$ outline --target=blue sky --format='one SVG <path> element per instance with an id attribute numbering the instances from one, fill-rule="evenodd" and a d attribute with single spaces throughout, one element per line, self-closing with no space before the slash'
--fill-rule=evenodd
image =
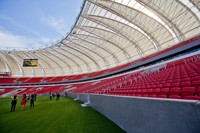
<path id="1" fill-rule="evenodd" d="M 77 15 L 78 17 L 83 0 L 0 0 L 0 47 L 37 47 L 46 45 L 50 44 L 49 45 L 65 36 L 67 32 L 69 32 L 71 27 L 75 22 Z"/>

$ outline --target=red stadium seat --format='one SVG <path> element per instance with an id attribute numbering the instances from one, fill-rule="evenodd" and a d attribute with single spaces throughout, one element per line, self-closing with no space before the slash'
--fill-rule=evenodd
<path id="1" fill-rule="evenodd" d="M 183 97 L 179 96 L 181 95 L 181 88 L 179 87 L 172 87 L 170 90 L 169 94 L 169 98 L 177 99 L 181 99 Z"/>
<path id="2" fill-rule="evenodd" d="M 200 87 L 198 87 L 197 90 L 197 95 L 200 96 Z"/>
<path id="3" fill-rule="evenodd" d="M 152 89 L 152 93 L 149 95 L 147 96 L 152 97 L 157 97 L 157 94 L 158 96 L 160 92 L 160 88 L 154 88 L 156 89 Z"/>
<path id="4" fill-rule="evenodd" d="M 178 95 L 169 95 L 169 98 L 176 99 L 182 99 L 182 97 Z"/>
<path id="5" fill-rule="evenodd" d="M 161 88 L 160 91 L 160 95 L 168 95 L 169 93 L 169 88 Z"/>
<path id="6" fill-rule="evenodd" d="M 183 98 L 187 96 L 194 96 L 195 92 L 195 87 L 183 87 L 181 91 L 181 94 Z"/>
<path id="7" fill-rule="evenodd" d="M 181 82 L 181 86 L 185 87 L 186 86 L 191 86 L 191 82 L 189 81 L 183 81 L 185 82 Z"/>
<path id="8" fill-rule="evenodd" d="M 172 87 L 170 90 L 170 95 L 180 95 L 181 93 L 181 88 L 179 87 Z"/>
<path id="9" fill-rule="evenodd" d="M 160 90 L 160 94 L 156 96 L 159 98 L 167 98 L 169 93 L 169 88 L 161 88 Z"/>
<path id="10" fill-rule="evenodd" d="M 167 98 L 169 96 L 165 95 L 158 95 L 157 98 Z"/>
<path id="11" fill-rule="evenodd" d="M 170 87 L 172 85 L 170 83 L 167 83 L 163 84 L 163 87 Z"/>
<path id="12" fill-rule="evenodd" d="M 173 82 L 172 84 L 171 82 L 171 87 L 179 87 L 180 86 L 180 82 Z"/>
<path id="13" fill-rule="evenodd" d="M 200 100 L 200 96 L 185 96 L 184 99 L 193 100 Z"/>
<path id="14" fill-rule="evenodd" d="M 192 85 L 198 87 L 200 86 L 200 80 L 198 79 L 192 81 Z"/>

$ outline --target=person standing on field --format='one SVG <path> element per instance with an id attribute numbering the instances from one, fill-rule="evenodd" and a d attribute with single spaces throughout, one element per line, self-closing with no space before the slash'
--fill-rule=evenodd
<path id="1" fill-rule="evenodd" d="M 52 100 L 52 93 L 49 93 L 50 97 L 50 100 Z"/>
<path id="2" fill-rule="evenodd" d="M 57 91 L 56 98 L 57 96 L 56 101 L 58 101 L 60 97 L 60 95 Z"/>
<path id="3" fill-rule="evenodd" d="M 34 108 L 35 95 L 33 94 L 31 94 L 30 101 L 30 108 L 34 107 L 32 108 Z"/>
<path id="4" fill-rule="evenodd" d="M 18 98 L 16 93 L 15 95 L 10 97 L 12 98 L 11 105 L 11 112 L 15 111 L 15 109 L 17 102 L 17 100 Z"/>
<path id="5" fill-rule="evenodd" d="M 25 110 L 26 100 L 27 97 L 26 94 L 23 94 L 23 96 L 21 102 L 22 107 L 22 111 Z"/>
<path id="6" fill-rule="evenodd" d="M 55 93 L 52 93 L 53 98 L 54 100 L 55 94 Z"/>
<path id="7" fill-rule="evenodd" d="M 35 97 L 34 101 L 36 101 L 37 94 L 35 92 L 34 97 Z"/>

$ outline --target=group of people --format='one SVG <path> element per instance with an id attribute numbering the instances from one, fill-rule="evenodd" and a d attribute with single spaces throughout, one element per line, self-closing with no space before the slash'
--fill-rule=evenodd
<path id="1" fill-rule="evenodd" d="M 58 91 L 55 95 L 55 93 L 49 93 L 50 97 L 50 100 L 53 100 L 56 95 L 56 102 L 57 101 L 58 101 L 60 97 L 60 93 L 59 95 Z"/>
<path id="2" fill-rule="evenodd" d="M 26 104 L 30 99 L 30 109 L 33 108 L 34 108 L 34 101 L 36 101 L 36 97 L 37 95 L 36 94 L 32 94 L 27 96 L 26 94 L 23 94 L 21 102 L 22 107 L 22 111 L 26 109 Z M 16 106 L 18 98 L 17 94 L 13 95 L 15 96 L 11 96 L 12 99 L 11 104 L 11 112 L 15 111 Z"/>
<path id="3" fill-rule="evenodd" d="M 36 96 L 38 95 L 34 94 L 29 95 L 23 94 L 21 102 L 22 107 L 22 111 L 26 109 L 26 104 L 30 99 L 30 109 L 33 108 L 34 108 L 34 101 L 36 101 Z M 13 94 L 15 95 L 11 96 L 12 99 L 11 104 L 11 112 L 15 111 L 16 106 L 18 98 L 17 94 Z M 50 93 L 50 100 L 53 100 L 55 97 L 56 95 L 56 101 L 58 101 L 60 97 L 60 93 L 56 92 L 58 93 Z"/>

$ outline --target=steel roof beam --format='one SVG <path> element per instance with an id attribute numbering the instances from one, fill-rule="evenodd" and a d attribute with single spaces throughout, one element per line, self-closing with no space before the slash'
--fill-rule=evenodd
<path id="1" fill-rule="evenodd" d="M 107 24 L 103 22 L 97 22 L 96 20 L 89 18 L 85 18 L 91 21 L 96 22 L 101 25 L 115 32 L 126 39 L 127 40 L 132 44 L 133 44 L 138 51 L 139 55 L 140 53 L 141 58 L 144 53 L 140 47 L 133 41 L 130 39 L 120 31 L 115 29 L 114 27 L 111 27 Z M 106 19 L 105 17 L 104 19 Z"/>
<path id="2" fill-rule="evenodd" d="M 70 46 L 66 43 L 63 42 L 64 40 L 62 42 L 62 43 L 69 48 L 70 48 L 85 56 L 91 60 L 93 62 L 94 62 L 98 69 L 100 68 L 100 67 L 97 62 L 88 55 L 85 53 L 81 51 Z M 74 43 L 70 40 L 66 40 L 68 41 Z M 87 66 L 89 66 L 88 64 L 87 64 L 86 62 Z M 89 70 L 91 70 L 90 67 L 89 68 Z"/>
<path id="3" fill-rule="evenodd" d="M 74 54 L 69 51 L 66 51 L 66 49 L 64 49 L 60 46 L 59 45 L 59 50 L 65 51 L 64 52 L 64 53 L 63 53 L 59 51 L 56 49 L 53 50 L 55 51 L 68 59 L 75 64 L 76 64 L 77 68 L 78 66 L 79 72 L 82 72 L 82 70 L 80 66 L 77 62 L 73 60 L 65 54 L 64 54 L 66 52 L 71 54 L 72 55 L 76 57 Z M 74 73 L 74 71 L 71 72 Z M 82 61 L 81 58 L 80 60 Z M 62 44 L 62 43 L 61 42 L 61 44 Z M 72 70 L 72 67 L 71 68 Z"/>
<path id="4" fill-rule="evenodd" d="M 82 34 L 76 34 L 78 35 L 73 37 L 76 37 L 81 40 L 85 42 L 90 43 L 95 46 L 101 49 L 102 49 L 111 55 L 112 55 L 112 56 L 115 60 L 117 64 L 119 61 L 115 55 L 109 51 L 102 47 L 93 42 L 89 41 L 85 39 L 83 39 L 77 36 L 86 36 L 88 39 L 88 37 L 93 38 L 100 40 L 102 39 L 92 36 L 90 36 Z"/>
<path id="5" fill-rule="evenodd" d="M 120 50 L 122 51 L 125 56 L 126 57 L 130 58 L 130 55 L 122 48 L 116 44 L 107 39 L 106 39 L 99 35 L 95 34 L 92 32 L 86 30 L 82 28 L 77 26 L 76 28 L 80 29 L 81 30 L 85 31 L 96 36 L 100 38 L 100 40 L 102 40 L 116 47 Z M 89 26 L 85 26 L 83 27 L 87 27 Z M 90 26 L 89 28 L 91 28 Z M 94 29 L 95 29 L 95 28 L 94 27 Z M 97 29 L 97 28 L 96 27 L 96 29 Z M 101 30 L 102 30 L 102 29 L 101 28 Z M 105 31 L 105 30 L 104 29 L 104 31 Z M 107 32 L 108 32 L 108 31 L 107 30 Z M 111 32 L 110 31 L 110 33 L 111 33 Z M 112 34 L 113 34 L 113 33 L 112 32 Z"/>
<path id="6" fill-rule="evenodd" d="M 122 18 L 128 22 L 131 23 L 136 26 L 143 30 L 152 40 L 153 38 L 155 43 L 156 42 L 158 42 L 155 40 L 155 36 L 154 38 L 146 29 L 143 29 L 145 28 L 140 26 L 140 25 L 133 22 L 131 22 L 133 21 L 124 16 L 120 14 L 114 10 L 110 8 L 104 6 L 98 3 L 96 5 L 106 10 L 107 10 L 112 13 L 116 15 L 117 16 L 121 17 Z M 155 46 L 155 45 L 153 46 L 158 47 L 159 50 L 159 46 Z M 88 1 L 92 2 L 90 0 Z"/>
<path id="7" fill-rule="evenodd" d="M 72 41 L 72 42 L 85 49 L 95 54 L 102 59 L 103 59 L 104 62 L 107 66 L 108 64 L 108 62 L 104 59 L 106 58 L 104 58 L 99 54 L 98 53 L 93 51 L 88 48 L 83 46 L 78 43 L 76 43 Z M 74 37 L 76 36 L 71 35 Z"/>

